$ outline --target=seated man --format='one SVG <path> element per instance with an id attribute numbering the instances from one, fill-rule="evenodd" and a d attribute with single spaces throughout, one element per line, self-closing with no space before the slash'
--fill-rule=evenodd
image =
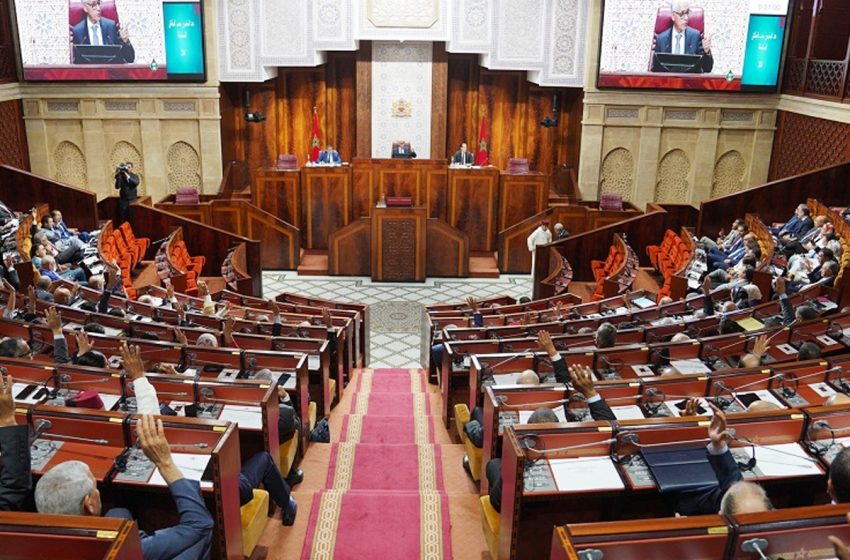
<path id="1" fill-rule="evenodd" d="M 814 319 L 818 317 L 818 313 L 811 305 L 805 304 L 799 306 L 796 310 L 790 300 L 786 290 L 786 281 L 784 277 L 778 277 L 774 283 L 774 292 L 779 300 L 785 325 L 798 321 L 806 321 Z"/>
<path id="2" fill-rule="evenodd" d="M 0 511 L 18 510 L 25 499 L 29 496 L 32 487 L 30 455 L 29 428 L 27 424 L 18 425 L 15 416 L 15 405 L 12 393 L 13 378 L 5 374 L 0 374 L 0 452 L 3 458 L 3 467 L 0 471 Z"/>
<path id="3" fill-rule="evenodd" d="M 294 498 L 290 496 L 291 488 L 284 479 L 268 452 L 261 451 L 243 464 L 239 477 L 239 483 L 240 505 L 244 505 L 252 500 L 254 488 L 259 488 L 261 484 L 268 491 L 272 501 L 282 509 L 282 525 L 287 526 L 293 525 L 297 514 L 297 504 Z"/>
<path id="4" fill-rule="evenodd" d="M 331 144 L 328 144 L 325 149 L 326 150 L 321 151 L 317 159 L 317 163 L 326 164 L 341 165 L 341 159 L 339 153 L 335 150 Z"/>
<path id="5" fill-rule="evenodd" d="M 69 361 L 67 342 L 63 335 L 61 319 L 54 306 L 43 313 L 47 320 L 47 324 L 53 334 L 53 350 L 54 362 L 58 364 L 63 364 Z M 0 342 L 0 356 L 5 357 L 22 358 L 31 356 L 33 352 L 27 341 L 19 337 L 5 337 Z"/>
<path id="6" fill-rule="evenodd" d="M 485 474 L 487 478 L 489 486 L 489 494 L 491 506 L 498 512 L 500 512 L 502 492 L 501 458 L 494 458 L 489 461 L 485 467 Z M 529 417 L 527 424 L 550 423 L 560 422 L 551 408 L 543 407 L 534 411 Z"/>
<path id="7" fill-rule="evenodd" d="M 719 513 L 727 515 L 734 515 L 767 511 L 773 509 L 772 505 L 764 490 L 760 485 L 744 481 L 739 468 L 729 449 L 728 444 L 733 438 L 727 429 L 726 414 L 711 403 L 713 414 L 708 432 L 710 442 L 707 447 L 708 460 L 717 477 L 717 484 L 703 489 L 681 493 L 677 510 L 682 515 L 705 515 Z"/>
<path id="8" fill-rule="evenodd" d="M 740 237 L 738 226 L 746 225 L 745 220 L 740 218 L 735 218 L 728 234 L 724 235 L 724 231 L 721 229 L 716 240 L 713 240 L 705 235 L 700 239 L 700 243 L 708 250 L 712 249 L 717 250 L 724 251 L 728 249 L 734 241 Z"/>
<path id="9" fill-rule="evenodd" d="M 81 285 L 86 285 L 86 275 L 84 269 L 80 267 L 72 268 L 67 266 L 63 267 L 59 267 L 53 256 L 47 255 L 42 258 L 41 265 L 40 274 L 47 277 L 54 282 L 66 279 Z"/>
<path id="10" fill-rule="evenodd" d="M 213 525 L 213 519 L 202 500 L 199 482 L 185 478 L 173 461 L 169 444 L 165 436 L 162 421 L 143 414 L 137 424 L 139 446 L 145 454 L 157 468 L 168 486 L 177 508 L 180 524 L 148 534 L 140 531 L 143 556 L 147 560 L 173 558 L 188 559 L 200 559 L 209 557 Z M 39 513 L 101 516 L 102 510 L 100 495 L 95 479 L 87 465 L 80 461 L 65 461 L 47 471 L 35 487 L 35 503 Z M 132 519 L 130 512 L 120 507 L 107 512 L 105 516 Z"/>
<path id="11" fill-rule="evenodd" d="M 112 63 L 132 63 L 135 59 L 135 52 L 129 38 L 127 25 L 120 25 L 114 20 L 101 16 L 101 0 L 80 0 L 86 17 L 71 28 L 70 38 L 73 45 L 120 45 L 121 49 L 114 59 L 107 62 Z M 88 61 L 74 48 L 74 64 L 80 64 Z"/>
<path id="12" fill-rule="evenodd" d="M 462 142 L 459 150 L 454 153 L 451 160 L 451 164 L 456 165 L 470 165 L 474 164 L 475 159 L 473 154 L 468 151 L 468 147 L 466 142 Z"/>
<path id="13" fill-rule="evenodd" d="M 278 437 L 279 444 L 282 444 L 297 436 L 301 427 L 300 419 L 288 393 L 279 383 L 277 389 L 279 404 Z M 290 486 L 294 486 L 300 483 L 303 479 L 303 473 L 294 462 L 288 474 L 287 472 L 286 481 Z M 266 380 L 271 381 L 274 377 L 269 369 L 265 368 L 256 372 L 254 376 L 254 380 Z"/>
<path id="14" fill-rule="evenodd" d="M 401 141 L 393 144 L 391 155 L 391 158 L 398 159 L 411 159 L 416 158 L 416 154 L 409 143 Z"/>
<path id="15" fill-rule="evenodd" d="M 794 216 L 788 220 L 780 230 L 777 235 L 781 242 L 788 243 L 792 240 L 798 240 L 804 236 L 808 231 L 814 227 L 814 222 L 810 215 L 810 210 L 806 204 L 799 204 L 795 210 Z"/>
<path id="16" fill-rule="evenodd" d="M 702 57 L 699 62 L 698 71 L 708 73 L 712 71 L 714 62 L 711 48 L 712 44 L 710 36 L 688 26 L 690 11 L 690 2 L 686 0 L 673 0 L 670 5 L 672 24 L 671 28 L 656 35 L 655 40 L 655 52 L 685 55 L 701 55 Z M 653 65 L 653 71 L 668 71 L 661 66 Z"/>

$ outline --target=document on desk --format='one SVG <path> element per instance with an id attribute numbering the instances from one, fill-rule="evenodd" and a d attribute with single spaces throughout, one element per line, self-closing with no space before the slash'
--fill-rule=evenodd
<path id="1" fill-rule="evenodd" d="M 202 481 L 201 479 L 212 455 L 202 454 L 172 453 L 172 458 L 175 465 L 183 474 L 186 479 L 199 481 L 201 488 L 213 488 L 213 481 Z M 168 486 L 157 468 L 153 472 L 149 481 L 150 484 Z"/>
<path id="2" fill-rule="evenodd" d="M 699 359 L 676 360 L 671 360 L 670 364 L 675 370 L 684 375 L 703 374 L 711 373 L 711 369 Z"/>
<path id="3" fill-rule="evenodd" d="M 321 357 L 318 355 L 308 355 L 308 369 L 313 370 L 317 370 L 321 368 Z"/>
<path id="4" fill-rule="evenodd" d="M 644 419 L 645 417 L 642 409 L 636 405 L 626 405 L 624 406 L 614 406 L 610 407 L 616 418 L 619 420 Z"/>
<path id="5" fill-rule="evenodd" d="M 217 420 L 237 423 L 240 429 L 251 429 L 262 430 L 262 410 L 257 406 L 228 405 L 224 405 L 223 409 Z"/>
<path id="6" fill-rule="evenodd" d="M 495 385 L 515 385 L 517 380 L 521 374 L 518 371 L 517 373 L 503 374 L 494 374 L 493 377 Z"/>
<path id="7" fill-rule="evenodd" d="M 558 419 L 559 422 L 567 422 L 566 414 L 563 406 L 558 406 L 552 409 Z M 519 420 L 521 424 L 527 424 L 529 419 L 534 411 L 528 410 L 519 410 Z"/>
<path id="8" fill-rule="evenodd" d="M 756 466 L 763 476 L 776 477 L 819 475 L 823 474 L 817 465 L 817 461 L 811 459 L 799 443 L 791 443 L 766 446 L 757 446 L 755 450 Z M 752 458 L 752 448 L 748 447 L 738 448 L 748 456 Z"/>
<path id="9" fill-rule="evenodd" d="M 595 457 L 560 459 L 550 459 L 549 463 L 559 492 L 603 490 L 624 490 L 624 485 L 614 464 L 608 456 Z"/>
<path id="10" fill-rule="evenodd" d="M 102 393 L 98 393 L 102 401 L 104 406 L 103 410 L 110 411 L 121 399 L 121 395 L 115 395 Z"/>
<path id="11" fill-rule="evenodd" d="M 809 384 L 809 387 L 817 394 L 822 397 L 827 398 L 831 397 L 832 395 L 837 394 L 835 390 L 825 382 L 815 383 Z"/>
<path id="12" fill-rule="evenodd" d="M 44 396 L 42 391 L 39 390 L 39 386 L 35 384 L 23 383 L 13 383 L 12 392 L 15 401 L 29 404 L 33 404 L 39 401 Z M 27 391 L 30 386 L 32 388 Z"/>

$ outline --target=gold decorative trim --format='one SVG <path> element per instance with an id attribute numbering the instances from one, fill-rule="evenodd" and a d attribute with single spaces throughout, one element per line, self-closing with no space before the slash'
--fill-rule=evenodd
<path id="1" fill-rule="evenodd" d="M 421 560 L 441 560 L 443 557 L 443 542 L 441 506 L 441 495 L 436 492 L 420 492 L 420 523 L 421 527 L 420 540 L 420 556 Z"/>
<path id="2" fill-rule="evenodd" d="M 419 477 L 419 491 L 437 491 L 437 476 L 435 450 L 433 445 L 426 444 L 417 446 L 418 455 Z"/>
<path id="3" fill-rule="evenodd" d="M 362 427 L 363 415 L 359 413 L 349 415 L 346 434 L 346 442 L 351 443 L 356 443 L 360 442 L 362 431 Z"/>
<path id="4" fill-rule="evenodd" d="M 317 518 L 317 522 L 312 545 L 310 560 L 333 560 L 336 536 L 344 491 L 328 490 L 321 496 Z"/>
<path id="5" fill-rule="evenodd" d="M 332 488 L 335 490 L 350 490 L 353 477 L 353 473 L 355 456 L 355 449 L 356 443 L 350 442 L 346 442 L 337 444 L 337 451 L 336 464 Z"/>

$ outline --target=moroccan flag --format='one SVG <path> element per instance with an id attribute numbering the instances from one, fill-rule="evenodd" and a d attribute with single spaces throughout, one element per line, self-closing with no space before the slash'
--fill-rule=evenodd
<path id="1" fill-rule="evenodd" d="M 486 122 L 486 117 L 482 116 L 481 121 L 478 145 L 478 149 L 476 153 L 475 162 L 475 166 L 484 166 L 488 165 L 488 144 Z"/>
<path id="2" fill-rule="evenodd" d="M 320 138 L 321 134 L 317 110 L 314 106 L 312 125 L 312 135 L 310 155 L 310 161 L 316 163 L 321 151 L 320 144 Z"/>

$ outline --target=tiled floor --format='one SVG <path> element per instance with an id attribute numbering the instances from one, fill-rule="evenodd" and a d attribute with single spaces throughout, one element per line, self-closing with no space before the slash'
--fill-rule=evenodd
<path id="1" fill-rule="evenodd" d="M 412 302 L 420 306 L 438 303 L 460 302 L 470 295 L 480 299 L 502 295 L 509 295 L 514 297 L 531 296 L 531 280 L 529 275 L 504 275 L 498 279 L 452 279 L 434 278 L 422 283 L 401 284 L 397 283 L 374 283 L 367 277 L 348 277 L 298 276 L 294 271 L 264 271 L 263 276 L 264 297 L 273 297 L 284 291 L 309 296 L 374 305 L 374 320 L 370 320 L 370 367 L 419 367 L 423 343 L 422 338 L 423 324 L 421 307 L 411 306 Z"/>

